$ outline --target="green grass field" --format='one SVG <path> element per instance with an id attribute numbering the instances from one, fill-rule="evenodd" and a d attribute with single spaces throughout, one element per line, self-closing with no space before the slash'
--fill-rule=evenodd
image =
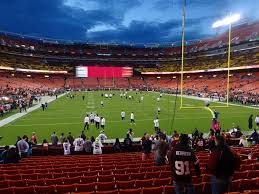
<path id="1" fill-rule="evenodd" d="M 78 136 L 82 131 L 84 123 L 83 123 L 86 113 L 94 112 L 106 118 L 105 132 L 109 139 L 118 137 L 123 138 L 130 127 L 133 129 L 136 137 L 142 136 L 144 132 L 154 133 L 153 121 L 157 114 L 157 109 L 158 103 L 156 99 L 160 95 L 157 93 L 149 92 L 145 92 L 137 94 L 134 92 L 127 93 L 133 95 L 135 99 L 131 101 L 123 98 L 121 100 L 119 91 L 112 91 L 116 95 L 111 99 L 106 99 L 100 96 L 102 92 L 97 92 L 76 92 L 76 98 L 72 100 L 64 96 L 49 104 L 48 110 L 43 112 L 41 109 L 34 111 L 19 119 L 0 128 L 0 135 L 4 137 L 0 141 L 0 145 L 10 144 L 14 144 L 16 140 L 16 136 L 26 134 L 30 137 L 32 132 L 36 132 L 41 143 L 44 138 L 50 140 L 50 136 L 55 130 L 59 137 L 62 131 L 67 135 L 70 131 L 74 136 Z M 195 127 L 199 128 L 202 132 L 208 132 L 211 125 L 211 121 L 212 117 L 210 112 L 205 109 L 179 109 L 180 98 L 177 99 L 174 124 L 172 128 L 172 123 L 175 101 L 175 96 L 164 95 L 160 101 L 161 114 L 159 116 L 161 130 L 170 133 L 171 129 L 176 130 L 182 133 L 191 133 Z M 223 129 L 231 128 L 233 124 L 238 125 L 245 130 L 247 130 L 247 121 L 250 114 L 258 115 L 258 110 L 243 107 L 231 106 L 228 108 L 217 108 L 221 124 Z M 203 101 L 184 98 L 184 104 L 190 106 L 205 106 Z M 96 136 L 99 132 L 94 126 L 90 126 L 90 130 L 86 132 L 87 136 Z M 136 125 L 131 125 L 129 121 L 129 117 L 132 110 L 135 115 Z M 120 117 L 120 113 L 122 109 L 126 111 L 126 120 L 122 121 Z M 139 103 L 139 98 L 144 95 L 144 101 Z M 101 107 L 100 103 L 103 98 L 105 107 Z M 84 102 L 82 99 L 83 93 L 86 97 Z M 212 103 L 211 105 L 222 105 L 220 104 Z"/>

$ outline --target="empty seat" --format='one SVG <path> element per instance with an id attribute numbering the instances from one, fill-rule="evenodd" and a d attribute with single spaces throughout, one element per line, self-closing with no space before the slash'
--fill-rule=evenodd
<path id="1" fill-rule="evenodd" d="M 95 183 L 89 183 L 87 184 L 73 184 L 74 190 L 77 192 L 91 192 L 95 190 Z"/>
<path id="2" fill-rule="evenodd" d="M 96 187 L 98 191 L 103 191 L 114 190 L 115 188 L 115 182 L 98 182 L 97 184 L 96 182 Z"/>
<path id="3" fill-rule="evenodd" d="M 142 194 L 162 194 L 163 192 L 163 187 L 147 187 L 142 189 Z"/>
<path id="4" fill-rule="evenodd" d="M 160 178 L 154 179 L 154 186 L 159 187 L 157 186 L 171 185 L 171 178 L 170 177 L 168 178 Z"/>
<path id="5" fill-rule="evenodd" d="M 36 193 L 39 194 L 50 194 L 55 193 L 55 186 L 53 185 L 49 185 L 47 186 L 35 186 L 34 188 Z"/>
<path id="6" fill-rule="evenodd" d="M 116 185 L 118 189 L 129 189 L 134 188 L 135 180 L 130 180 L 132 181 L 118 181 L 117 180 Z"/>
<path id="7" fill-rule="evenodd" d="M 102 176 L 98 176 L 98 182 L 109 182 L 114 181 L 114 176 L 112 175 L 100 175 Z"/>
<path id="8" fill-rule="evenodd" d="M 152 187 L 153 185 L 153 180 L 151 179 L 145 179 L 143 180 L 136 180 L 135 185 L 136 188 L 145 187 Z"/>
<path id="9" fill-rule="evenodd" d="M 141 179 L 141 180 L 145 178 L 145 173 L 131 173 L 130 175 L 131 179 Z"/>
<path id="10" fill-rule="evenodd" d="M 13 188 L 14 194 L 34 194 L 35 192 L 34 191 L 34 187 L 32 186 L 28 186 L 30 187 L 15 187 Z"/>
<path id="11" fill-rule="evenodd" d="M 158 172 L 147 172 L 146 174 L 146 178 L 149 179 L 154 178 L 158 178 L 160 174 L 159 170 Z"/>
<path id="12" fill-rule="evenodd" d="M 119 174 L 115 175 L 115 180 L 118 181 L 128 181 L 129 179 L 129 175 L 127 174 Z"/>
<path id="13" fill-rule="evenodd" d="M 68 193 L 74 191 L 74 188 L 72 184 L 70 185 L 57 185 L 56 188 L 56 192 L 61 194 Z"/>
<path id="14" fill-rule="evenodd" d="M 139 188 L 137 189 L 131 189 L 119 190 L 119 194 L 141 194 L 141 189 Z"/>

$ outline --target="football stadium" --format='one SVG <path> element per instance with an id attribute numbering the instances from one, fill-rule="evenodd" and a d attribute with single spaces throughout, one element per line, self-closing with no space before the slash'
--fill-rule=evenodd
<path id="1" fill-rule="evenodd" d="M 250 0 L 231 2 L 227 0 L 218 1 L 180 0 L 134 0 L 130 1 L 118 0 L 83 0 L 29 1 L 0 2 L 2 9 L 0 26 L 0 194 L 102 194 L 254 194 L 259 193 L 259 19 L 258 9 L 259 2 Z"/>

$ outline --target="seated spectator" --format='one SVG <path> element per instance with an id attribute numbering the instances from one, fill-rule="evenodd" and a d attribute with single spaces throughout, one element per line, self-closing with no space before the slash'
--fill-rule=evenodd
<path id="1" fill-rule="evenodd" d="M 20 154 L 21 158 L 29 156 L 28 155 L 29 146 L 28 143 L 26 141 L 26 136 L 23 136 L 23 138 L 17 142 L 17 146 L 19 154 Z"/>
<path id="2" fill-rule="evenodd" d="M 102 154 L 102 148 L 103 146 L 100 140 L 98 139 L 100 138 L 96 138 L 95 142 L 92 144 L 93 150 L 93 154 Z"/>
<path id="3" fill-rule="evenodd" d="M 86 141 L 85 141 L 83 146 L 86 153 L 90 153 L 88 154 L 92 153 L 92 142 L 87 138 L 86 137 Z"/>
<path id="4" fill-rule="evenodd" d="M 119 139 L 120 138 L 116 138 L 115 142 L 113 146 L 113 151 L 117 153 L 117 152 L 121 152 L 122 151 L 121 146 Z"/>
<path id="5" fill-rule="evenodd" d="M 142 144 L 142 161 L 149 159 L 151 159 L 152 142 L 150 139 L 150 138 L 149 134 L 146 134 L 146 139 Z"/>
<path id="6" fill-rule="evenodd" d="M 215 141 L 215 145 L 216 145 L 215 149 L 211 152 L 208 163 L 208 170 L 212 175 L 211 179 L 211 183 L 212 193 L 215 194 L 220 194 L 230 192 L 231 185 L 234 172 L 240 167 L 241 161 L 239 156 L 232 150 L 230 148 L 225 142 L 225 141 L 224 137 L 220 136 L 216 136 Z"/>
<path id="7" fill-rule="evenodd" d="M 61 133 L 60 139 L 60 143 L 63 144 L 64 143 L 66 138 L 65 139 L 64 133 Z"/>
<path id="8" fill-rule="evenodd" d="M 242 147 L 248 147 L 248 143 L 245 135 L 243 135 L 240 137 L 239 146 Z"/>
<path id="9" fill-rule="evenodd" d="M 166 141 L 166 137 L 163 135 L 161 135 L 158 137 L 158 141 L 155 147 L 155 163 L 158 167 L 159 166 L 166 164 L 166 159 L 167 153 L 169 150 L 169 146 L 167 142 Z"/>
<path id="10" fill-rule="evenodd" d="M 127 132 L 127 135 L 125 139 L 124 140 L 124 151 L 129 152 L 127 151 L 131 151 L 132 145 L 132 141 L 129 134 Z"/>
<path id="11" fill-rule="evenodd" d="M 37 136 L 35 132 L 32 133 L 31 142 L 34 146 L 35 145 L 37 144 L 37 140 L 38 140 Z"/>
<path id="12" fill-rule="evenodd" d="M 7 163 L 18 163 L 20 159 L 20 155 L 17 153 L 16 148 L 15 146 L 11 146 L 7 153 Z"/>
<path id="13" fill-rule="evenodd" d="M 42 145 L 42 151 L 44 156 L 47 156 L 48 154 L 48 147 L 49 145 L 47 140 L 45 139 L 44 138 Z"/>
<path id="14" fill-rule="evenodd" d="M 71 145 L 69 142 L 65 137 L 63 141 L 65 141 L 63 143 L 64 155 L 70 155 L 71 151 L 70 149 Z"/>

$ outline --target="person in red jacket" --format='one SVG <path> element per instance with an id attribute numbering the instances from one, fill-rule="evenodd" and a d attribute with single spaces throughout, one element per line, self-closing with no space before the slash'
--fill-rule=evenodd
<path id="1" fill-rule="evenodd" d="M 241 161 L 239 156 L 232 150 L 230 148 L 225 142 L 225 138 L 220 135 L 215 137 L 215 147 L 212 151 L 209 158 L 208 165 L 208 170 L 211 175 L 212 173 L 211 182 L 212 194 L 220 194 L 231 191 L 231 184 L 233 175 L 236 170 L 240 167 Z"/>

